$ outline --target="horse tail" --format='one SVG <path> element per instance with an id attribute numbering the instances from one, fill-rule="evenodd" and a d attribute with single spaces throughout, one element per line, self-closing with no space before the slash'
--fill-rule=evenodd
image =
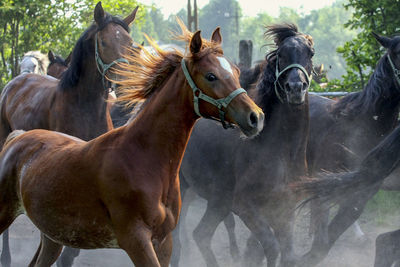
<path id="1" fill-rule="evenodd" d="M 360 167 L 355 171 L 351 172 L 331 173 L 323 173 L 321 179 L 309 180 L 291 185 L 298 191 L 311 195 L 311 197 L 301 204 L 303 205 L 307 202 L 314 199 L 319 199 L 323 201 L 338 202 L 342 199 L 355 194 L 356 193 L 365 191 L 381 182 L 396 168 L 400 166 L 400 127 L 398 127 L 380 143 L 375 148 L 370 151 L 361 163 Z"/>
<path id="2" fill-rule="evenodd" d="M 26 132 L 27 131 L 21 130 L 15 130 L 11 132 L 7 137 L 5 142 L 3 146 L 4 147 L 10 142 L 17 137 L 22 134 Z"/>

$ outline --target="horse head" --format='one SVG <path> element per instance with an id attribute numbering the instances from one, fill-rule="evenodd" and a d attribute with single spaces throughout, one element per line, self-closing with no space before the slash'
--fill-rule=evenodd
<path id="1" fill-rule="evenodd" d="M 314 54 L 313 41 L 311 36 L 300 33 L 295 25 L 291 24 L 284 24 L 282 25 L 277 25 L 269 26 L 265 34 L 268 37 L 273 37 L 276 47 L 276 49 L 267 55 L 269 63 L 272 63 L 275 69 L 275 75 L 274 88 L 277 96 L 281 102 L 286 102 L 297 105 L 305 103 L 305 96 L 311 82 L 312 64 L 312 58 Z"/>
<path id="2" fill-rule="evenodd" d="M 250 99 L 245 91 L 239 84 L 239 71 L 237 67 L 230 62 L 224 55 L 221 47 L 222 39 L 219 28 L 216 28 L 213 33 L 210 42 L 204 42 L 199 31 L 193 34 L 190 40 L 189 47 L 191 55 L 186 59 L 182 59 L 182 68 L 186 77 L 193 91 L 194 108 L 197 115 L 210 118 L 216 118 L 221 121 L 225 129 L 227 126 L 225 122 L 237 124 L 245 135 L 250 136 L 258 133 L 262 129 L 263 125 L 264 115 L 260 108 Z"/>

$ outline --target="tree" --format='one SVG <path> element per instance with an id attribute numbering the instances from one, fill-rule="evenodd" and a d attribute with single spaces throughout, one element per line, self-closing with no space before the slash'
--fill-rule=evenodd
<path id="1" fill-rule="evenodd" d="M 56 47 L 59 52 L 64 53 L 68 50 L 76 38 L 79 29 L 76 19 L 77 14 L 74 10 L 79 9 L 80 5 L 66 0 L 59 0 L 56 5 L 52 0 L 4 0 L 0 2 L 0 53 L 1 57 L 0 78 L 1 89 L 5 83 L 18 74 L 18 64 L 21 57 L 24 53 L 30 50 L 40 50 L 47 53 L 48 50 Z"/>
<path id="2" fill-rule="evenodd" d="M 400 18 L 400 2 L 391 0 L 382 0 L 378 1 L 372 0 L 350 0 L 344 7 L 348 10 L 353 8 L 353 17 L 345 24 L 345 28 L 359 31 L 356 37 L 339 48 L 338 52 L 342 54 L 346 61 L 347 65 L 347 72 L 341 85 L 344 89 L 351 90 L 361 90 L 372 73 L 379 58 L 383 55 L 384 51 L 372 36 L 371 31 L 389 36 L 399 32 Z"/>
<path id="3" fill-rule="evenodd" d="M 241 8 L 236 0 L 210 0 L 209 4 L 205 5 L 199 12 L 199 20 L 200 28 L 204 37 L 210 37 L 214 29 L 218 26 L 220 26 L 223 39 L 223 46 L 224 52 L 229 58 L 234 59 L 238 59 L 239 30 L 239 22 L 241 15 Z"/>

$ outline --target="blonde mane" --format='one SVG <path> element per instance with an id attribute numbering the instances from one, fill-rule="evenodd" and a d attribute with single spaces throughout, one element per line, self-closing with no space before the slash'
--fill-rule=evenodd
<path id="1" fill-rule="evenodd" d="M 207 54 L 212 53 L 218 53 L 223 54 L 221 46 L 214 42 L 202 38 L 202 48 L 200 52 L 195 54 L 190 53 L 186 56 L 177 50 L 172 51 L 164 51 L 157 45 L 155 41 L 146 36 L 146 38 L 154 50 L 153 54 L 142 47 L 139 49 L 129 49 L 129 53 L 123 57 L 130 63 L 120 63 L 121 70 L 114 71 L 125 78 L 119 81 L 112 81 L 119 85 L 120 95 L 117 101 L 123 103 L 127 106 L 131 106 L 140 101 L 148 99 L 155 91 L 159 89 L 167 78 L 174 72 L 177 67 L 180 67 L 181 61 L 183 57 L 193 60 L 197 60 Z M 193 33 L 189 31 L 181 20 L 176 19 L 181 29 L 181 34 L 173 34 L 174 39 L 186 42 L 186 51 L 189 51 L 188 47 L 192 38 Z"/>

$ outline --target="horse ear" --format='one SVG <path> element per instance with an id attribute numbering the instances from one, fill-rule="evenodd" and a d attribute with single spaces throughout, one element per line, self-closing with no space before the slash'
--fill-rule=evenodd
<path id="1" fill-rule="evenodd" d="M 138 10 L 139 6 L 137 6 L 132 13 L 125 18 L 124 19 L 123 21 L 128 25 L 129 25 L 135 20 L 136 14 Z"/>
<path id="2" fill-rule="evenodd" d="M 190 51 L 192 54 L 196 54 L 196 53 L 200 52 L 202 45 L 201 31 L 199 29 L 192 37 L 190 43 Z"/>
<path id="3" fill-rule="evenodd" d="M 101 1 L 97 3 L 94 12 L 94 19 L 98 26 L 99 25 L 103 22 L 103 21 L 105 17 L 105 13 L 101 3 Z"/>
<path id="4" fill-rule="evenodd" d="M 222 42 L 222 37 L 220 33 L 220 27 L 217 27 L 213 32 L 212 34 L 211 41 L 216 42 L 214 43 L 221 44 Z"/>
<path id="5" fill-rule="evenodd" d="M 389 48 L 391 43 L 391 39 L 387 37 L 383 36 L 381 36 L 373 32 L 371 33 L 378 42 L 385 48 Z"/>
<path id="6" fill-rule="evenodd" d="M 55 61 L 55 57 L 54 53 L 50 50 L 48 52 L 48 57 L 50 62 L 54 62 Z"/>

